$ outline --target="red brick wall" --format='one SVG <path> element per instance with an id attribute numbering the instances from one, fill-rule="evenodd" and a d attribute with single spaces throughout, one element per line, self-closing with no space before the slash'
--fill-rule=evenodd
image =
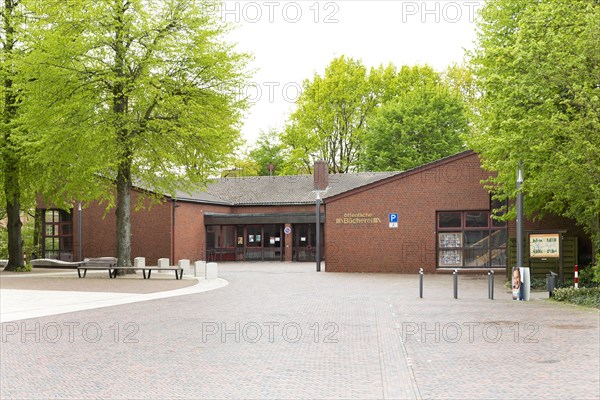
<path id="1" fill-rule="evenodd" d="M 171 201 L 158 204 L 145 200 L 144 204 L 145 208 L 138 211 L 134 211 L 141 193 L 132 190 L 131 195 L 132 208 L 131 213 L 132 247 L 131 255 L 132 259 L 139 256 L 146 257 L 146 265 L 156 265 L 158 258 L 171 257 L 171 229 L 172 207 Z M 105 215 L 105 206 L 93 202 L 89 207 L 85 207 L 82 211 L 82 230 L 83 258 L 107 256 L 116 256 L 116 217 L 114 207 Z M 78 225 L 74 225 L 75 230 Z"/>
<path id="2" fill-rule="evenodd" d="M 417 169 L 400 177 L 370 185 L 368 190 L 362 189 L 349 195 L 341 195 L 326 202 L 325 242 L 326 246 L 326 271 L 365 272 L 391 272 L 416 273 L 420 267 L 429 273 L 435 272 L 436 262 L 436 211 L 453 210 L 489 210 L 489 194 L 479 182 L 487 177 L 488 173 L 481 169 L 477 154 L 468 154 L 459 156 L 432 166 Z M 382 222 L 375 224 L 336 224 L 336 218 L 343 218 L 346 213 L 359 213 L 370 214 L 374 218 L 379 218 Z M 388 220 L 388 213 L 399 213 L 399 228 L 389 228 Z"/>
<path id="3" fill-rule="evenodd" d="M 146 257 L 147 266 L 156 264 L 158 258 L 170 258 L 172 264 L 176 264 L 179 259 L 188 259 L 192 262 L 199 260 L 205 260 L 205 247 L 206 239 L 204 221 L 204 212 L 210 212 L 232 214 L 259 213 L 270 213 L 314 211 L 312 206 L 262 206 L 232 207 L 185 202 L 178 202 L 175 211 L 175 225 L 174 244 L 171 235 L 173 203 L 170 199 L 160 204 L 150 204 L 146 202 L 150 209 L 144 209 L 137 212 L 132 209 L 132 258 L 139 256 Z M 114 209 L 104 216 L 104 206 L 93 203 L 83 210 L 82 226 L 83 238 L 83 257 L 116 256 L 116 218 Z M 132 190 L 132 204 L 137 204 L 139 193 Z M 75 230 L 77 225 L 74 220 Z"/>
<path id="4" fill-rule="evenodd" d="M 204 212 L 231 213 L 231 208 L 229 207 L 211 205 L 196 203 L 177 202 L 175 230 L 175 263 L 181 259 L 188 259 L 192 262 L 206 259 L 205 255 L 206 235 L 204 217 Z"/>

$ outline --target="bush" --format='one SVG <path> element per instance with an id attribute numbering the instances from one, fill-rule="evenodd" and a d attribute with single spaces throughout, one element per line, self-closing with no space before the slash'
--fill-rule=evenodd
<path id="1" fill-rule="evenodd" d="M 599 283 L 594 280 L 594 267 L 591 265 L 589 265 L 579 269 L 579 285 L 583 287 L 597 287 Z"/>
<path id="2" fill-rule="evenodd" d="M 539 291 L 540 290 L 544 291 L 547 290 L 546 279 L 545 277 L 543 278 L 531 278 L 530 283 L 530 289 Z M 573 285 L 573 281 L 565 280 L 564 285 L 557 281 L 557 287 L 569 287 Z M 509 280 L 505 282 L 504 287 L 508 289 L 512 289 L 512 281 Z"/>
<path id="3" fill-rule="evenodd" d="M 0 259 L 7 259 L 8 257 L 8 233 L 7 229 L 3 226 L 0 225 Z"/>
<path id="4" fill-rule="evenodd" d="M 547 286 L 546 285 L 546 278 L 531 278 L 530 283 L 530 288 L 533 290 L 546 290 Z"/>
<path id="5" fill-rule="evenodd" d="M 16 272 L 31 272 L 32 270 L 32 265 L 30 264 L 25 264 L 25 266 L 17 268 Z"/>
<path id="6" fill-rule="evenodd" d="M 595 307 L 600 308 L 600 287 L 583 288 L 577 289 L 570 287 L 568 288 L 559 288 L 555 290 L 553 299 L 556 301 L 561 301 L 579 305 Z"/>

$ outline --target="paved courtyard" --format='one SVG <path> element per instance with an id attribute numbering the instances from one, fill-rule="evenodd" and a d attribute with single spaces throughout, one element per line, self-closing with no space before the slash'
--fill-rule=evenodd
<path id="1" fill-rule="evenodd" d="M 230 283 L 208 291 L 161 298 L 140 297 L 122 304 L 26 319 L 8 321 L 2 324 L 0 397 L 5 398 L 52 398 L 183 399 L 187 398 L 304 399 L 342 398 L 347 399 L 413 398 L 434 399 L 600 399 L 600 311 L 549 302 L 538 292 L 530 302 L 513 302 L 500 277 L 496 278 L 495 301 L 487 300 L 487 278 L 464 275 L 459 277 L 459 300 L 453 299 L 451 275 L 425 276 L 425 297 L 418 299 L 417 275 L 315 273 L 313 264 L 233 263 L 220 265 L 220 277 Z M 131 279 L 131 295 L 150 296 L 140 287 L 148 281 Z M 91 290 L 79 287 L 83 280 L 72 279 L 73 291 Z M 18 285 L 11 283 L 5 291 L 19 292 Z M 123 297 L 125 288 L 117 290 Z"/>

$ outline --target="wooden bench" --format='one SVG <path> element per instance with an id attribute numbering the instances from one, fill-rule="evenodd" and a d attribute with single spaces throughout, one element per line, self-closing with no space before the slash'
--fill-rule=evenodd
<path id="1" fill-rule="evenodd" d="M 65 261 L 54 259 L 34 259 L 30 261 L 30 262 L 33 267 L 58 267 L 64 269 L 68 269 L 75 268 L 83 264 L 85 262 L 73 262 Z"/>
<path id="2" fill-rule="evenodd" d="M 116 278 L 117 272 L 117 259 L 113 257 L 102 257 L 100 258 L 88 259 L 82 262 L 78 263 L 77 267 L 78 277 L 81 278 L 85 278 L 88 270 L 108 270 L 109 278 Z M 83 276 L 81 273 L 83 270 Z"/>
<path id="3" fill-rule="evenodd" d="M 33 260 L 32 264 L 39 267 L 46 266 L 55 266 L 66 268 L 76 268 L 78 273 L 78 278 L 86 278 L 88 270 L 107 270 L 109 274 L 109 278 L 116 278 L 119 270 L 127 269 L 136 270 L 134 271 L 141 270 L 143 274 L 143 279 L 150 279 L 152 271 L 175 271 L 175 278 L 178 280 L 182 279 L 184 269 L 178 266 L 146 266 L 142 264 L 144 266 L 118 267 L 117 264 L 117 258 L 111 257 L 99 257 L 101 258 L 86 259 L 85 261 L 77 262 L 69 262 L 51 259 L 41 259 Z"/>
<path id="4" fill-rule="evenodd" d="M 178 267 L 158 267 L 154 266 L 140 267 L 130 266 L 132 267 L 119 267 L 115 266 L 111 268 L 112 272 L 111 278 L 116 278 L 118 270 L 134 270 L 136 271 L 141 270 L 143 274 L 143 279 L 150 279 L 151 271 L 175 271 L 175 276 L 177 280 L 182 279 L 183 273 L 183 269 Z M 94 267 L 89 268 L 94 270 Z"/>
<path id="5" fill-rule="evenodd" d="M 166 268 L 152 267 L 137 268 L 135 267 L 118 267 L 113 265 L 101 266 L 90 266 L 83 264 L 77 267 L 79 278 L 85 278 L 88 270 L 108 270 L 110 278 L 116 278 L 119 270 L 141 270 L 143 274 L 143 279 L 150 279 L 151 275 L 151 271 L 174 271 L 176 279 L 178 280 L 182 279 L 183 273 L 183 268 L 173 267 Z M 80 271 L 84 271 L 82 276 Z"/>
<path id="6" fill-rule="evenodd" d="M 134 266 L 130 269 L 137 270 L 142 270 L 144 279 L 150 279 L 152 271 L 174 271 L 176 280 L 182 279 L 184 270 L 181 265 L 175 266 L 169 266 L 169 259 L 163 258 L 158 259 L 158 266 L 145 266 L 145 257 L 136 257 L 134 260 Z"/>
<path id="7" fill-rule="evenodd" d="M 183 268 L 175 267 L 145 267 L 141 268 L 133 268 L 136 269 L 141 269 L 143 273 L 144 279 L 150 279 L 151 273 L 153 270 L 156 271 L 175 271 L 175 276 L 177 280 L 178 280 L 182 279 L 183 273 Z M 148 271 L 148 273 L 146 276 L 146 271 Z"/>

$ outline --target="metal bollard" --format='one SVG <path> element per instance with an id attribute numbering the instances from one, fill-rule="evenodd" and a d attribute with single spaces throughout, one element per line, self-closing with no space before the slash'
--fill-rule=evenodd
<path id="1" fill-rule="evenodd" d="M 453 273 L 453 280 L 454 298 L 457 299 L 458 297 L 458 271 L 456 268 Z"/>
<path id="2" fill-rule="evenodd" d="M 423 268 L 420 268 L 419 273 L 419 297 L 422 298 L 423 298 L 423 291 L 424 275 Z"/>
<path id="3" fill-rule="evenodd" d="M 494 298 L 494 271 L 492 270 L 491 269 L 488 273 L 488 299 L 493 300 Z"/>

